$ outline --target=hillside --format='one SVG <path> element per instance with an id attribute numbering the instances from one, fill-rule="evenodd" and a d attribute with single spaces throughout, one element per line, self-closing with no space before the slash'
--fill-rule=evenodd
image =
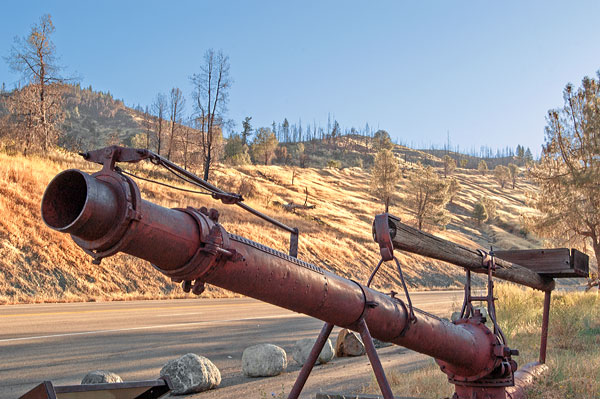
<path id="1" fill-rule="evenodd" d="M 90 172 L 98 168 L 69 153 L 55 153 L 48 159 L 0 154 L 0 227 L 0 303 L 182 297 L 184 293 L 146 263 L 125 255 L 105 259 L 100 266 L 95 266 L 68 236 L 49 230 L 41 220 L 39 208 L 44 189 L 53 176 L 64 169 L 77 168 Z M 298 168 L 295 183 L 291 184 L 293 168 L 285 166 L 249 166 L 235 168 L 216 166 L 213 182 L 228 191 L 238 191 L 242 182 L 254 186 L 247 200 L 249 205 L 300 229 L 299 257 L 345 277 L 364 282 L 379 259 L 377 248 L 371 237 L 371 224 L 374 216 L 384 209 L 369 193 L 369 172 L 358 167 L 339 169 Z M 530 181 L 520 180 L 515 189 L 507 188 L 501 190 L 490 174 L 483 176 L 472 170 L 458 169 L 454 175 L 464 187 L 450 207 L 452 219 L 446 230 L 434 230 L 433 233 L 469 247 L 493 247 L 503 249 L 540 247 L 541 243 L 525 234 L 520 225 L 520 214 L 532 211 L 526 204 L 527 193 L 536 189 Z M 138 181 L 144 198 L 168 207 L 205 206 L 220 209 L 222 224 L 230 231 L 284 251 L 288 244 L 288 235 L 271 227 L 237 207 L 223 205 L 205 197 L 173 190 Z M 400 253 L 398 257 L 402 263 L 410 286 L 426 289 L 461 287 L 462 275 L 459 269 L 440 262 Z M 474 203 L 480 195 L 486 195 L 498 203 L 498 221 L 491 225 L 474 223 L 470 216 Z M 397 187 L 398 196 L 389 211 L 408 223 L 413 221 L 410 211 L 402 205 L 407 194 L 404 179 Z M 390 268 L 384 268 L 373 284 L 383 290 L 398 289 L 396 273 Z M 290 214 L 277 204 L 305 202 L 305 190 L 309 190 L 308 203 L 316 205 L 315 209 Z M 148 175 L 163 180 L 169 179 L 152 164 L 136 166 L 135 174 Z M 211 287 L 204 296 L 231 295 L 218 288 Z"/>
<path id="2" fill-rule="evenodd" d="M 87 88 L 82 88 L 78 85 L 65 84 L 61 87 L 63 108 L 65 119 L 61 126 L 62 134 L 57 145 L 75 151 L 93 148 L 100 148 L 115 142 L 123 143 L 129 145 L 134 136 L 143 131 L 141 122 L 142 118 L 142 113 L 124 105 L 123 101 L 115 99 L 110 92 L 94 91 L 91 86 Z M 0 101 L 0 118 L 8 112 L 3 101 Z M 0 92 L 0 100 L 11 98 L 12 92 Z"/>
<path id="3" fill-rule="evenodd" d="M 131 138 L 143 130 L 139 123 L 140 117 L 138 112 L 124 105 L 122 101 L 114 99 L 110 93 L 106 93 L 93 91 L 91 87 L 83 89 L 76 85 L 66 85 L 63 96 L 65 113 L 64 132 L 60 145 L 66 148 L 77 150 L 93 148 L 100 148 L 107 145 L 112 137 L 123 143 L 129 143 Z"/>

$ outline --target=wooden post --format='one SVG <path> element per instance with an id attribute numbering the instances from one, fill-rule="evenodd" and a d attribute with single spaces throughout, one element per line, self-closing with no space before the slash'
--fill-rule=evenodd
<path id="1" fill-rule="evenodd" d="M 473 272 L 487 274 L 487 270 L 482 263 L 482 255 L 475 250 L 470 249 L 421 231 L 400 222 L 397 217 L 388 215 L 388 221 L 392 243 L 394 248 L 448 262 L 472 271 Z M 552 291 L 556 284 L 552 278 L 540 276 L 538 273 L 516 264 L 497 258 L 495 258 L 496 268 L 493 274 L 495 277 L 543 291 Z"/>

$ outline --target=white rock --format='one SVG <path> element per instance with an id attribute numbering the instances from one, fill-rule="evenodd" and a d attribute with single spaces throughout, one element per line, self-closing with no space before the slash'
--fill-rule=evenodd
<path id="1" fill-rule="evenodd" d="M 81 382 L 82 385 L 93 384 L 114 383 L 118 383 L 123 382 L 120 376 L 116 374 L 109 371 L 101 370 L 98 370 L 87 373 L 84 377 Z"/>
<path id="2" fill-rule="evenodd" d="M 366 353 L 364 345 L 361 338 L 357 333 L 350 331 L 346 329 L 343 329 L 339 332 L 336 344 L 336 348 L 335 352 L 337 357 L 352 356 L 360 356 Z"/>
<path id="3" fill-rule="evenodd" d="M 201 392 L 209 390 L 218 387 L 221 381 L 221 374 L 217 367 L 207 358 L 190 353 L 170 361 L 160 370 L 160 377 L 168 376 L 172 382 L 173 388 L 171 393 L 177 395 Z"/>
<path id="4" fill-rule="evenodd" d="M 313 346 L 317 339 L 310 338 L 306 338 L 297 341 L 294 348 L 293 357 L 298 364 L 303 365 L 307 360 Z M 333 359 L 334 355 L 333 347 L 331 342 L 328 338 L 316 362 L 322 364 L 329 362 Z"/>
<path id="5" fill-rule="evenodd" d="M 243 351 L 242 358 L 242 370 L 245 375 L 251 377 L 276 376 L 286 369 L 287 365 L 287 356 L 285 351 L 280 347 L 270 344 L 259 344 L 247 348 Z"/>

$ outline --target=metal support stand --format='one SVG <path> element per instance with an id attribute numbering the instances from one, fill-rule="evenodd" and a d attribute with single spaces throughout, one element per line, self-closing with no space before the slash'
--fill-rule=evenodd
<path id="1" fill-rule="evenodd" d="M 544 364 L 546 360 L 546 356 L 547 342 L 549 322 L 549 317 L 551 298 L 551 291 L 545 291 L 544 296 L 543 315 L 541 335 L 540 348 L 539 362 Z"/>
<path id="2" fill-rule="evenodd" d="M 384 399 L 394 399 L 391 389 L 388 382 L 368 328 L 363 317 L 358 321 L 357 326 L 365 347 L 365 349 Z M 314 345 L 295 382 L 293 387 L 288 396 L 288 399 L 298 399 L 301 392 L 317 360 L 319 355 L 325 344 L 334 326 L 329 323 L 325 323 Z"/>
<path id="3" fill-rule="evenodd" d="M 365 346 L 366 352 L 370 362 L 376 378 L 384 399 L 393 399 L 393 394 L 386 377 L 381 363 L 366 323 L 362 318 L 358 324 L 359 332 Z"/>
<path id="4" fill-rule="evenodd" d="M 315 364 L 321 351 L 323 348 L 334 326 L 333 324 L 325 323 L 309 355 L 300 372 L 288 397 L 288 399 L 297 399 L 299 396 Z"/>

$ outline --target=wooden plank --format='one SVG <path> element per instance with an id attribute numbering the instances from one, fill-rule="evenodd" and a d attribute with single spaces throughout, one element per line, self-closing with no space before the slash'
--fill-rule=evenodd
<path id="1" fill-rule="evenodd" d="M 523 266 L 542 274 L 556 272 L 558 273 L 572 270 L 570 258 L 570 250 L 567 248 L 560 248 L 556 249 L 543 249 L 521 250 L 494 251 L 495 255 L 500 258 Z"/>
<path id="2" fill-rule="evenodd" d="M 454 264 L 478 273 L 488 273 L 482 264 L 482 256 L 478 251 L 464 247 L 446 240 L 418 230 L 400 222 L 400 218 L 388 215 L 388 219 L 393 247 L 397 249 L 415 253 Z M 496 262 L 497 267 L 493 276 L 543 291 L 551 291 L 555 286 L 553 279 L 539 274 L 522 266 L 498 258 Z"/>
<path id="3" fill-rule="evenodd" d="M 556 249 L 511 250 L 507 251 L 495 251 L 495 255 L 499 258 L 518 264 L 536 272 L 544 276 L 556 278 L 586 277 L 588 274 L 589 260 L 588 256 L 574 249 L 570 250 L 567 248 L 558 248 Z"/>
<path id="4" fill-rule="evenodd" d="M 579 277 L 589 277 L 589 256 L 586 254 L 579 251 L 575 249 L 571 249 L 571 264 L 573 268 L 574 273 L 578 274 Z"/>

